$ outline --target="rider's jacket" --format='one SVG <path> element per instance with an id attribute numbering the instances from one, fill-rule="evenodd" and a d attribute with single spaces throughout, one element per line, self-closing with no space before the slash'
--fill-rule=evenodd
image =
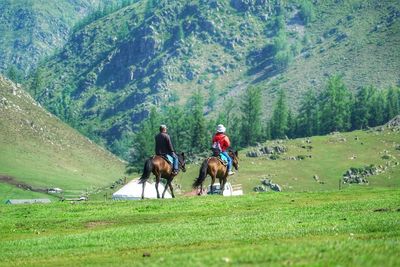
<path id="1" fill-rule="evenodd" d="M 225 152 L 230 146 L 230 141 L 228 137 L 223 133 L 216 133 L 213 138 L 212 141 L 213 144 L 218 143 L 220 143 L 219 144 L 221 151 L 221 152 Z"/>
<path id="2" fill-rule="evenodd" d="M 174 150 L 169 135 L 166 133 L 160 133 L 155 136 L 155 142 L 156 146 L 155 147 L 155 151 L 156 155 L 158 155 L 173 154 Z"/>

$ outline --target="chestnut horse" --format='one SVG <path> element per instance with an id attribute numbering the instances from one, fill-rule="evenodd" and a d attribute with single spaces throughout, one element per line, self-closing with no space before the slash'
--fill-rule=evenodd
<path id="1" fill-rule="evenodd" d="M 171 194 L 173 198 L 175 197 L 173 192 L 172 181 L 176 175 L 172 175 L 172 165 L 168 162 L 161 156 L 156 155 L 146 160 L 143 171 L 143 173 L 140 179 L 140 183 L 142 183 L 142 193 L 141 198 L 144 199 L 144 193 L 146 182 L 149 178 L 151 173 L 155 174 L 156 180 L 155 186 L 157 193 L 157 198 L 161 198 L 158 190 L 158 186 L 161 178 L 165 178 L 167 181 L 167 183 L 162 194 L 162 198 L 164 198 L 165 193 L 168 187 L 170 188 Z M 179 167 L 184 172 L 186 171 L 185 164 L 185 160 L 184 153 L 180 153 L 182 154 L 177 154 L 178 157 Z"/>
<path id="2" fill-rule="evenodd" d="M 192 186 L 195 188 L 201 187 L 198 195 L 202 195 L 202 186 L 205 179 L 207 175 L 211 175 L 211 194 L 213 191 L 213 185 L 216 178 L 219 178 L 220 183 L 221 193 L 222 195 L 227 180 L 228 172 L 227 168 L 218 158 L 213 156 L 206 159 L 203 162 L 200 169 L 199 176 L 194 182 Z M 239 160 L 238 155 L 238 151 L 234 152 L 230 150 L 228 153 L 232 159 L 232 163 L 237 171 L 239 166 L 238 162 Z"/>

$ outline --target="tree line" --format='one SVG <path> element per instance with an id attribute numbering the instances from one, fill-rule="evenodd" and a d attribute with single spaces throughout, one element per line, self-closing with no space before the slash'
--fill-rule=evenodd
<path id="1" fill-rule="evenodd" d="M 391 87 L 387 90 L 378 90 L 372 86 L 363 87 L 358 90 L 356 94 L 352 94 L 339 76 L 334 76 L 329 79 L 325 88 L 320 92 L 309 90 L 305 95 L 298 110 L 298 114 L 295 117 L 289 108 L 288 108 L 284 91 L 280 91 L 269 125 L 270 130 L 267 135 L 267 139 L 272 139 L 288 137 L 292 138 L 326 134 L 336 131 L 346 131 L 364 129 L 381 125 L 385 123 L 400 113 L 400 91 L 398 87 Z"/>
<path id="2" fill-rule="evenodd" d="M 213 118 L 206 118 L 204 111 L 206 100 L 199 90 L 192 95 L 185 106 L 180 106 L 175 103 L 157 110 L 154 106 L 147 117 L 139 126 L 139 131 L 135 134 L 126 136 L 114 144 L 113 152 L 119 154 L 127 147 L 131 147 L 129 154 L 130 165 L 142 168 L 144 160 L 154 154 L 154 137 L 158 132 L 159 124 L 166 124 L 176 151 L 184 151 L 189 157 L 209 155 L 212 136 L 215 132 L 216 125 L 221 123 L 225 125 L 232 144 L 235 149 L 248 146 L 271 139 L 292 138 L 326 134 L 335 131 L 347 131 L 366 128 L 381 125 L 400 113 L 400 91 L 398 87 L 391 87 L 387 90 L 378 90 L 371 86 L 361 88 L 355 95 L 345 85 L 339 76 L 333 76 L 328 81 L 325 87 L 319 92 L 312 90 L 307 91 L 296 113 L 289 107 L 284 90 L 280 90 L 271 115 L 269 119 L 265 119 L 263 112 L 262 93 L 262 87 L 248 87 L 237 104 L 232 98 L 225 101 L 217 116 Z"/>

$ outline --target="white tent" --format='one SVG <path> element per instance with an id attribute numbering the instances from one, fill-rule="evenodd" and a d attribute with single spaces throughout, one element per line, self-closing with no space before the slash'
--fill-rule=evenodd
<path id="1" fill-rule="evenodd" d="M 136 179 L 131 181 L 124 186 L 116 192 L 113 194 L 112 199 L 115 200 L 136 200 L 141 199 L 142 189 L 142 185 L 143 184 L 139 183 L 139 179 Z M 157 198 L 157 193 L 155 187 L 155 183 L 146 182 L 145 190 L 144 194 L 144 198 Z M 161 198 L 162 194 L 162 193 L 164 189 L 164 185 L 161 183 L 159 183 L 158 188 L 159 193 Z M 167 190 L 164 197 L 167 198 L 172 198 L 169 192 Z"/>

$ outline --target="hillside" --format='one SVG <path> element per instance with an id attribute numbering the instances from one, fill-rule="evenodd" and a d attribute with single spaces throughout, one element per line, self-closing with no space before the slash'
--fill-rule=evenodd
<path id="1" fill-rule="evenodd" d="M 255 194 L 247 196 L 226 198 L 220 196 L 198 197 L 162 200 L 90 202 L 73 205 L 65 203 L 56 203 L 45 205 L 17 206 L 0 206 L 2 217 L 0 221 L 0 259 L 3 266 L 58 266 L 62 265 L 85 266 L 284 266 L 399 266 L 400 262 L 398 255 L 400 209 L 399 204 L 399 189 L 350 189 L 343 191 L 316 192 L 310 193 Z"/>
<path id="2" fill-rule="evenodd" d="M 372 164 L 383 172 L 367 177 L 369 184 L 358 185 L 354 184 L 342 184 L 341 187 L 389 187 L 394 188 L 400 186 L 400 139 L 399 128 L 394 129 L 386 129 L 382 131 L 378 127 L 378 130 L 362 131 L 356 131 L 348 133 L 337 133 L 330 135 L 288 140 L 269 141 L 256 147 L 248 148 L 239 152 L 240 162 L 239 171 L 228 179 L 232 184 L 242 184 L 245 194 L 251 193 L 256 186 L 261 186 L 261 180 L 268 179 L 280 185 L 283 191 L 293 191 L 297 192 L 308 191 L 322 191 L 338 189 L 339 182 L 350 168 L 363 168 Z M 198 174 L 201 162 L 187 166 L 187 172 L 179 174 L 173 181 L 180 184 L 184 192 L 192 191 L 191 185 Z M 264 154 L 260 151 L 265 148 L 281 147 L 284 153 Z M 210 185 L 209 176 L 203 185 Z M 313 176 L 318 176 L 317 180 Z"/>
<path id="3" fill-rule="evenodd" d="M 39 105 L 19 86 L 0 76 L 0 185 L 1 201 L 5 198 L 15 196 L 20 197 L 24 195 L 28 196 L 35 195 L 28 191 L 15 190 L 15 185 L 20 185 L 24 188 L 40 191 L 49 188 L 58 187 L 64 189 L 66 193 L 78 195 L 87 190 L 91 191 L 96 188 L 106 186 L 124 176 L 124 163 L 110 153 L 93 143 L 46 111 Z"/>
<path id="4" fill-rule="evenodd" d="M 250 85 L 260 86 L 263 90 L 264 117 L 268 118 L 279 87 L 285 90 L 291 106 L 295 110 L 306 89 L 321 90 L 329 76 L 336 74 L 342 75 L 345 82 L 354 92 L 358 87 L 372 85 L 382 90 L 398 83 L 400 64 L 399 52 L 400 7 L 398 1 L 349 1 L 338 4 L 336 0 L 308 5 L 310 14 L 303 12 L 304 1 L 271 2 L 259 1 L 218 1 L 140 1 L 91 23 L 73 35 L 63 49 L 46 63 L 40 75 L 43 84 L 32 89 L 31 93 L 53 113 L 88 135 L 110 145 L 113 141 L 136 130 L 138 123 L 147 117 L 151 106 L 163 107 L 167 105 L 185 104 L 189 96 L 198 90 L 206 97 L 206 101 L 216 97 L 216 102 L 205 108 L 205 113 L 214 118 L 229 98 L 239 99 L 244 89 Z"/>
<path id="5" fill-rule="evenodd" d="M 51 55 L 58 49 L 62 48 L 70 36 L 72 27 L 79 21 L 96 9 L 102 3 L 108 4 L 114 2 L 111 0 L 76 0 L 72 1 L 64 0 L 53 1 L 39 0 L 2 0 L 0 3 L 0 31 L 1 35 L 0 44 L 0 72 L 4 73 L 12 66 L 26 74 L 30 71 L 35 70 L 36 65 L 47 56 Z"/>

